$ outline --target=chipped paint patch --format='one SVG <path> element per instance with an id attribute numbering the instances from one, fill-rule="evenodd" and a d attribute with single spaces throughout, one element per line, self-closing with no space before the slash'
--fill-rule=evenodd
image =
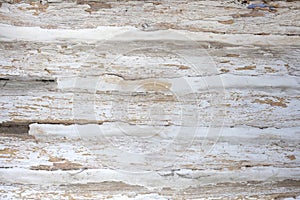
<path id="1" fill-rule="evenodd" d="M 294 155 L 289 155 L 285 157 L 289 158 L 288 159 L 292 160 L 296 160 L 296 156 Z"/>
<path id="2" fill-rule="evenodd" d="M 285 108 L 287 107 L 287 103 L 286 103 L 285 99 L 281 98 L 275 98 L 278 100 L 274 100 L 269 98 L 264 98 L 266 99 L 256 99 L 251 103 L 267 104 L 271 106 L 281 107 Z"/>
<path id="3" fill-rule="evenodd" d="M 43 165 L 33 166 L 29 168 L 32 170 L 44 170 L 48 171 L 65 170 L 77 170 L 82 168 L 82 165 L 78 163 L 71 162 L 67 160 L 62 161 L 64 162 L 54 162 L 53 165 Z"/>
<path id="4" fill-rule="evenodd" d="M 271 67 L 264 67 L 264 69 L 265 69 L 267 73 L 275 73 L 279 71 L 277 70 L 276 70 Z"/>
<path id="5" fill-rule="evenodd" d="M 171 64 L 163 64 L 163 66 L 173 67 L 177 67 L 179 69 L 184 70 L 189 69 L 191 68 L 185 65 Z"/>
<path id="6" fill-rule="evenodd" d="M 241 55 L 237 54 L 229 53 L 231 54 L 226 54 L 226 57 L 239 57 Z"/>
<path id="7" fill-rule="evenodd" d="M 5 148 L 1 150 L 0 151 L 0 158 L 11 158 L 15 157 L 17 152 L 18 152 L 18 150 L 9 148 Z"/>
<path id="8" fill-rule="evenodd" d="M 218 21 L 219 23 L 224 24 L 233 24 L 234 22 L 234 20 L 232 19 L 228 20 L 222 21 Z"/>
<path id="9" fill-rule="evenodd" d="M 251 65 L 249 66 L 247 66 L 234 69 L 239 71 L 240 70 L 252 70 L 256 69 L 256 66 L 255 65 Z"/>

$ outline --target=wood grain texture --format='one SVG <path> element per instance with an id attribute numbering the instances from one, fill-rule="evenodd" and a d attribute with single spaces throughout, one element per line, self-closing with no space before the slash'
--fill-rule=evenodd
<path id="1" fill-rule="evenodd" d="M 50 0 L 46 1 L 6 1 L 0 3 L 0 188 L 0 199 L 273 199 L 300 199 L 300 139 L 299 124 L 300 88 L 299 82 L 300 34 L 299 1 L 283 1 L 269 2 L 275 7 L 276 13 L 266 9 L 253 10 L 237 1 L 102 1 L 79 0 L 75 1 Z"/>

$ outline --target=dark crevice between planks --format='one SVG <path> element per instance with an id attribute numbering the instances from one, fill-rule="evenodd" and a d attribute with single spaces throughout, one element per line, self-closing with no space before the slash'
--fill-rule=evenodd
<path id="1" fill-rule="evenodd" d="M 46 78 L 40 77 L 20 77 L 22 78 L 18 77 L 0 77 L 0 81 L 4 81 L 21 82 L 39 82 L 48 83 L 46 82 L 51 83 L 56 82 L 56 79 L 54 78 L 50 78 L 44 77 Z"/>
<path id="2" fill-rule="evenodd" d="M 57 80 L 56 78 L 46 77 L 0 77 L 0 88 L 11 91 L 11 92 L 16 91 L 22 90 L 22 91 L 43 90 L 53 90 L 57 88 Z"/>
<path id="3" fill-rule="evenodd" d="M 4 122 L 0 123 L 0 136 L 2 135 L 4 136 L 9 135 L 24 134 L 28 134 L 29 130 L 29 122 Z"/>

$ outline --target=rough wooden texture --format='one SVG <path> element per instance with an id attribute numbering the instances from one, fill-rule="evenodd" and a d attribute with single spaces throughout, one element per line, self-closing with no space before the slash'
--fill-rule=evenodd
<path id="1" fill-rule="evenodd" d="M 237 1 L 102 1 L 79 0 L 75 1 L 50 0 L 46 1 L 7 1 L 0 3 L 0 160 L 0 199 L 215 199 L 269 199 L 300 198 L 300 132 L 299 93 L 300 31 L 299 1 L 281 1 L 271 2 L 277 12 L 266 9 L 251 10 Z"/>

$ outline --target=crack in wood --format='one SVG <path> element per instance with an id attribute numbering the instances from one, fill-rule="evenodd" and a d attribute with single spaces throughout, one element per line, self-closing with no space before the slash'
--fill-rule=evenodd
<path id="1" fill-rule="evenodd" d="M 28 134 L 29 130 L 29 122 L 17 122 L 11 121 L 9 122 L 4 122 L 0 123 L 0 133 L 5 134 L 3 135 L 10 134 Z"/>

